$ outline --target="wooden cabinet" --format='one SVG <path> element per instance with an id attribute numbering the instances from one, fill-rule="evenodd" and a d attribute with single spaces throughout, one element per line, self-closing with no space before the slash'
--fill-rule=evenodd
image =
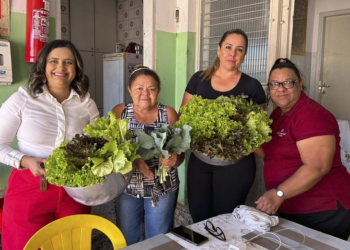
<path id="1" fill-rule="evenodd" d="M 89 91 L 91 96 L 95 101 L 102 116 L 103 110 L 103 54 L 115 52 L 115 46 L 117 38 L 117 17 L 116 0 L 70 0 L 70 35 L 72 43 L 75 45 L 81 54 L 84 63 L 85 73 L 90 78 L 90 86 Z"/>

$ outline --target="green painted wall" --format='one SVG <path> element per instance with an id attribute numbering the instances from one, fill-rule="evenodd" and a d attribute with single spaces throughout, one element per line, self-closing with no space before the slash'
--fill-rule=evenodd
<path id="1" fill-rule="evenodd" d="M 181 104 L 184 92 L 188 82 L 195 70 L 196 33 L 192 32 L 185 32 L 176 34 L 162 31 L 156 31 L 156 70 L 161 79 L 162 85 L 162 89 L 158 98 L 159 102 L 169 105 L 178 111 Z M 178 201 L 183 204 L 187 204 L 187 189 L 186 180 L 188 154 L 186 158 L 186 163 L 183 163 L 178 169 L 180 181 L 180 185 Z"/>
<path id="2" fill-rule="evenodd" d="M 175 108 L 175 86 L 176 76 L 175 72 L 176 58 L 176 34 L 168 32 L 160 31 L 156 31 L 156 70 L 160 78 L 161 82 L 161 91 L 158 97 L 158 101 L 163 104 L 168 105 Z"/>
<path id="3" fill-rule="evenodd" d="M 176 78 L 175 104 L 176 110 L 179 110 L 187 83 L 195 72 L 195 62 L 196 40 L 196 33 L 192 32 L 185 32 L 176 34 Z"/>
<path id="4" fill-rule="evenodd" d="M 13 93 L 17 91 L 19 87 L 26 84 L 27 80 L 28 71 L 32 63 L 25 63 L 25 48 L 26 26 L 26 14 L 14 12 L 10 12 L 10 35 L 7 37 L 1 37 L 2 39 L 6 39 L 10 41 L 12 63 L 13 81 L 12 85 L 4 86 L 0 86 L 0 105 L 8 99 Z M 13 169 L 0 163 L 0 191 L 5 189 L 7 186 L 7 181 L 10 171 Z M 50 18 L 50 22 L 49 39 L 51 41 L 55 39 L 55 18 Z M 17 148 L 17 144 L 15 140 L 12 144 L 13 148 Z"/>

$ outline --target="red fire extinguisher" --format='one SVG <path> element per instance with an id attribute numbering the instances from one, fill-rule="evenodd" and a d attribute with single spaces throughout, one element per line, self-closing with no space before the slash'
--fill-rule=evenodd
<path id="1" fill-rule="evenodd" d="M 50 7 L 49 9 L 50 4 L 50 0 L 27 0 L 27 8 L 26 31 L 26 57 L 25 61 L 27 62 L 34 63 L 40 50 L 48 43 L 49 39 L 49 29 Z"/>

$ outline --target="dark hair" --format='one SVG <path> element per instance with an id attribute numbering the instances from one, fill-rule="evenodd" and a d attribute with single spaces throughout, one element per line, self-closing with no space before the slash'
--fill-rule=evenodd
<path id="1" fill-rule="evenodd" d="M 211 78 L 215 73 L 219 67 L 220 65 L 220 60 L 217 54 L 212 65 L 207 69 L 202 72 L 201 76 L 203 76 L 202 81 L 203 79 L 203 81 Z M 246 51 L 245 51 L 247 54 L 248 44 L 248 38 L 246 34 L 243 30 L 239 29 L 233 29 L 226 31 L 222 36 L 219 43 L 220 48 L 221 48 L 222 44 L 229 35 L 233 34 L 242 35 L 245 41 L 246 45 Z"/>
<path id="2" fill-rule="evenodd" d="M 272 71 L 276 69 L 280 69 L 287 68 L 292 69 L 298 78 L 299 79 L 301 79 L 300 71 L 299 70 L 295 64 L 287 58 L 281 58 L 277 59 L 271 69 L 269 74 L 269 78 L 270 78 Z"/>
<path id="3" fill-rule="evenodd" d="M 36 61 L 29 70 L 29 77 L 27 85 L 31 91 L 32 95 L 35 96 L 43 92 L 42 86 L 47 82 L 46 74 L 46 61 L 47 57 L 54 49 L 59 48 L 69 48 L 75 57 L 76 75 L 71 84 L 71 87 L 77 92 L 79 96 L 84 97 L 88 91 L 89 87 L 89 78 L 84 74 L 83 67 L 83 61 L 79 52 L 74 45 L 70 41 L 66 40 L 54 40 L 41 49 L 39 53 Z"/>
<path id="4" fill-rule="evenodd" d="M 287 58 L 278 58 L 275 62 L 271 69 L 269 73 L 269 77 L 268 81 L 269 81 L 272 71 L 274 71 L 276 69 L 280 69 L 287 68 L 293 70 L 299 80 L 301 79 L 301 75 L 299 70 L 297 67 L 292 61 Z M 271 97 L 269 88 L 267 88 L 266 93 L 267 103 L 269 104 Z M 305 90 L 304 84 L 302 87 L 302 90 Z"/>
<path id="5" fill-rule="evenodd" d="M 156 72 L 149 68 L 145 66 L 141 66 L 136 69 L 136 70 L 131 73 L 129 80 L 128 86 L 131 88 L 132 84 L 136 79 L 138 77 L 142 75 L 149 76 L 150 76 L 157 82 L 159 90 L 160 90 L 160 88 L 161 82 L 159 77 Z"/>

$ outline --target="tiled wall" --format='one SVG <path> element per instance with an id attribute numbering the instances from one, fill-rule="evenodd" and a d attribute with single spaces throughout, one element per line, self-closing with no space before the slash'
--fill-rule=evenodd
<path id="1" fill-rule="evenodd" d="M 69 29 L 70 25 L 69 16 L 69 0 L 61 0 L 61 5 L 60 9 L 61 13 L 61 35 L 62 39 L 66 40 L 70 40 L 70 33 Z"/>
<path id="2" fill-rule="evenodd" d="M 143 45 L 143 0 L 117 0 L 118 18 L 118 22 L 117 31 L 118 29 L 117 39 L 118 43 L 122 43 L 127 46 L 130 42 L 135 42 L 135 43 Z"/>

